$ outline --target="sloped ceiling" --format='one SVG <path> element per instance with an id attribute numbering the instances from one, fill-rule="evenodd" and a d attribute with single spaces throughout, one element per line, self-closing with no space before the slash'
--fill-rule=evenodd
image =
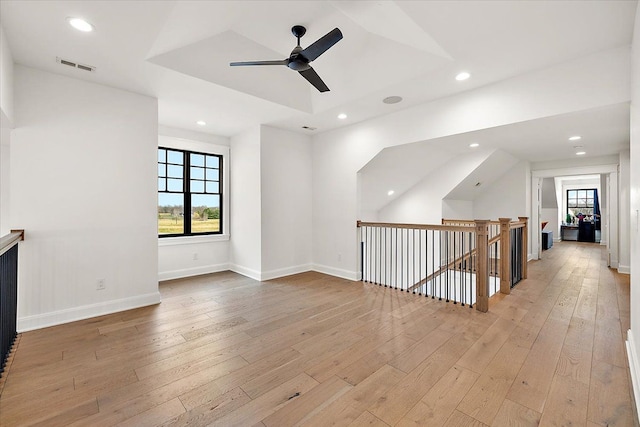
<path id="1" fill-rule="evenodd" d="M 159 124 L 230 136 L 261 123 L 301 132 L 302 124 L 316 127 L 322 132 L 485 85 L 585 55 L 631 44 L 636 1 L 514 1 L 510 2 L 476 1 L 163 1 L 31 1 L 3 0 L 0 4 L 0 20 L 16 63 L 159 98 Z M 292 70 L 266 67 L 229 68 L 228 61 L 286 58 L 296 43 L 289 29 L 298 23 L 308 28 L 301 45 L 306 46 L 337 26 L 345 37 L 312 64 L 332 90 L 321 95 Z M 68 16 L 81 16 L 93 23 L 97 31 L 86 35 L 74 31 L 65 23 Z M 95 73 L 85 73 L 56 64 L 56 56 L 97 67 Z M 380 100 L 389 95 L 401 95 L 405 101 L 395 105 L 385 105 Z M 461 70 L 471 71 L 472 78 L 462 83 L 452 78 Z M 348 120 L 336 120 L 338 112 L 348 113 Z M 207 121 L 205 129 L 195 125 L 197 119 Z"/>
<path id="2" fill-rule="evenodd" d="M 462 200 L 473 201 L 480 195 L 489 187 L 501 176 L 515 166 L 519 161 L 517 158 L 501 150 L 496 150 L 489 155 L 486 159 L 451 191 L 443 199 Z"/>

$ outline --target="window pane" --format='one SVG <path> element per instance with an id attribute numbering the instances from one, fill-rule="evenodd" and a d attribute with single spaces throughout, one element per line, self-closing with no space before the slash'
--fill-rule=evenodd
<path id="1" fill-rule="evenodd" d="M 204 170 L 203 168 L 195 167 L 191 167 L 190 172 L 192 180 L 193 179 L 199 179 L 204 180 Z"/>
<path id="2" fill-rule="evenodd" d="M 183 166 L 169 165 L 167 166 L 168 172 L 168 176 L 170 177 L 179 178 L 183 178 Z"/>
<path id="3" fill-rule="evenodd" d="M 164 164 L 158 164 L 158 175 L 159 177 L 163 177 L 166 176 L 166 165 Z"/>
<path id="4" fill-rule="evenodd" d="M 209 193 L 218 193 L 219 191 L 219 184 L 218 182 L 208 181 L 206 183 L 206 192 Z"/>
<path id="5" fill-rule="evenodd" d="M 166 150 L 164 149 L 159 149 L 158 152 L 158 162 L 166 162 Z"/>
<path id="6" fill-rule="evenodd" d="M 204 166 L 204 161 L 205 156 L 200 154 L 193 154 L 192 152 L 190 161 L 192 166 Z"/>
<path id="7" fill-rule="evenodd" d="M 181 179 L 167 179 L 167 191 L 182 192 L 183 190 L 183 180 Z"/>
<path id="8" fill-rule="evenodd" d="M 165 234 L 180 234 L 184 233 L 184 210 L 183 203 L 184 199 L 182 194 L 178 194 L 158 193 L 158 232 L 160 235 Z"/>
<path id="9" fill-rule="evenodd" d="M 158 178 L 158 191 L 165 191 L 166 189 L 166 179 L 162 178 Z"/>
<path id="10" fill-rule="evenodd" d="M 206 172 L 206 179 L 208 180 L 219 181 L 219 170 L 217 169 L 207 169 Z"/>
<path id="11" fill-rule="evenodd" d="M 204 193 L 204 181 L 196 181 L 192 180 L 191 183 L 191 192 L 194 193 Z"/>
<path id="12" fill-rule="evenodd" d="M 206 156 L 206 166 L 210 168 L 212 167 L 215 168 L 219 168 L 219 158 L 216 156 Z"/>
<path id="13" fill-rule="evenodd" d="M 219 196 L 215 195 L 197 195 L 193 194 L 191 200 L 192 208 L 191 223 L 192 233 L 220 232 L 220 211 Z"/>
<path id="14" fill-rule="evenodd" d="M 167 150 L 168 159 L 168 163 L 180 164 L 181 166 L 183 163 L 183 153 L 177 151 Z"/>

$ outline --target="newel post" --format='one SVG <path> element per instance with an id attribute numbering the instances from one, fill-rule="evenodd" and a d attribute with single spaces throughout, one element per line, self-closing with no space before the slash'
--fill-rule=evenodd
<path id="1" fill-rule="evenodd" d="M 511 245 L 510 240 L 510 226 L 511 218 L 499 218 L 500 226 L 500 292 L 504 294 L 510 294 L 511 284 L 511 273 L 510 269 L 511 265 L 510 260 L 510 249 Z"/>
<path id="2" fill-rule="evenodd" d="M 475 220 L 476 234 L 477 265 L 476 272 L 476 310 L 483 312 L 488 312 L 489 279 L 488 241 L 488 220 Z"/>
<path id="3" fill-rule="evenodd" d="M 522 245 L 523 245 L 522 252 L 522 279 L 527 279 L 527 273 L 528 251 L 528 217 L 518 217 L 519 221 L 524 222 L 523 232 Z"/>

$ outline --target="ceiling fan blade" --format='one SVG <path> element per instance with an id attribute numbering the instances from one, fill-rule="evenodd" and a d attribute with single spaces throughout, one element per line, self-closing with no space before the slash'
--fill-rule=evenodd
<path id="1" fill-rule="evenodd" d="M 254 61 L 236 62 L 232 62 L 231 61 L 230 66 L 244 66 L 265 65 L 287 65 L 288 61 L 289 60 L 285 59 L 284 60 L 280 60 L 258 61 Z"/>
<path id="2" fill-rule="evenodd" d="M 299 53 L 310 62 L 314 60 L 324 53 L 327 50 L 343 38 L 341 31 L 337 28 L 334 29 L 303 50 Z"/>
<path id="3" fill-rule="evenodd" d="M 306 70 L 298 72 L 316 88 L 321 92 L 325 92 L 330 90 L 315 71 L 315 70 L 311 67 Z"/>

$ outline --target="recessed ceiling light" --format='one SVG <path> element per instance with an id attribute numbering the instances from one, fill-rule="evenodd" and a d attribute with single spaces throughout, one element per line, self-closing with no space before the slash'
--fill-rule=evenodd
<path id="1" fill-rule="evenodd" d="M 394 194 L 394 190 L 389 190 L 387 194 L 389 195 L 387 196 L 390 196 Z"/>
<path id="2" fill-rule="evenodd" d="M 471 143 L 469 146 L 469 147 L 474 148 L 479 147 L 480 144 L 478 143 Z"/>
<path id="3" fill-rule="evenodd" d="M 347 118 L 347 115 L 344 113 L 340 113 L 337 117 L 338 119 L 343 120 Z"/>
<path id="4" fill-rule="evenodd" d="M 581 136 L 573 136 L 569 138 L 569 141 L 576 141 L 581 139 Z"/>
<path id="5" fill-rule="evenodd" d="M 575 153 L 577 154 L 575 155 L 581 156 L 586 154 L 586 152 L 584 151 L 580 151 Z"/>
<path id="6" fill-rule="evenodd" d="M 455 79 L 459 81 L 463 81 L 469 79 L 470 77 L 470 73 L 466 72 L 460 72 L 460 73 L 456 75 Z"/>
<path id="7" fill-rule="evenodd" d="M 206 121 L 200 120 L 195 123 L 200 126 L 204 126 L 208 123 L 204 122 Z"/>
<path id="8" fill-rule="evenodd" d="M 390 96 L 383 99 L 383 103 L 388 104 L 395 104 L 400 102 L 404 99 L 402 97 L 398 96 Z"/>
<path id="9" fill-rule="evenodd" d="M 90 32 L 94 30 L 94 26 L 88 22 L 83 19 L 79 18 L 76 18 L 70 17 L 68 18 L 67 19 L 68 23 L 74 28 L 80 31 L 85 32 Z"/>

